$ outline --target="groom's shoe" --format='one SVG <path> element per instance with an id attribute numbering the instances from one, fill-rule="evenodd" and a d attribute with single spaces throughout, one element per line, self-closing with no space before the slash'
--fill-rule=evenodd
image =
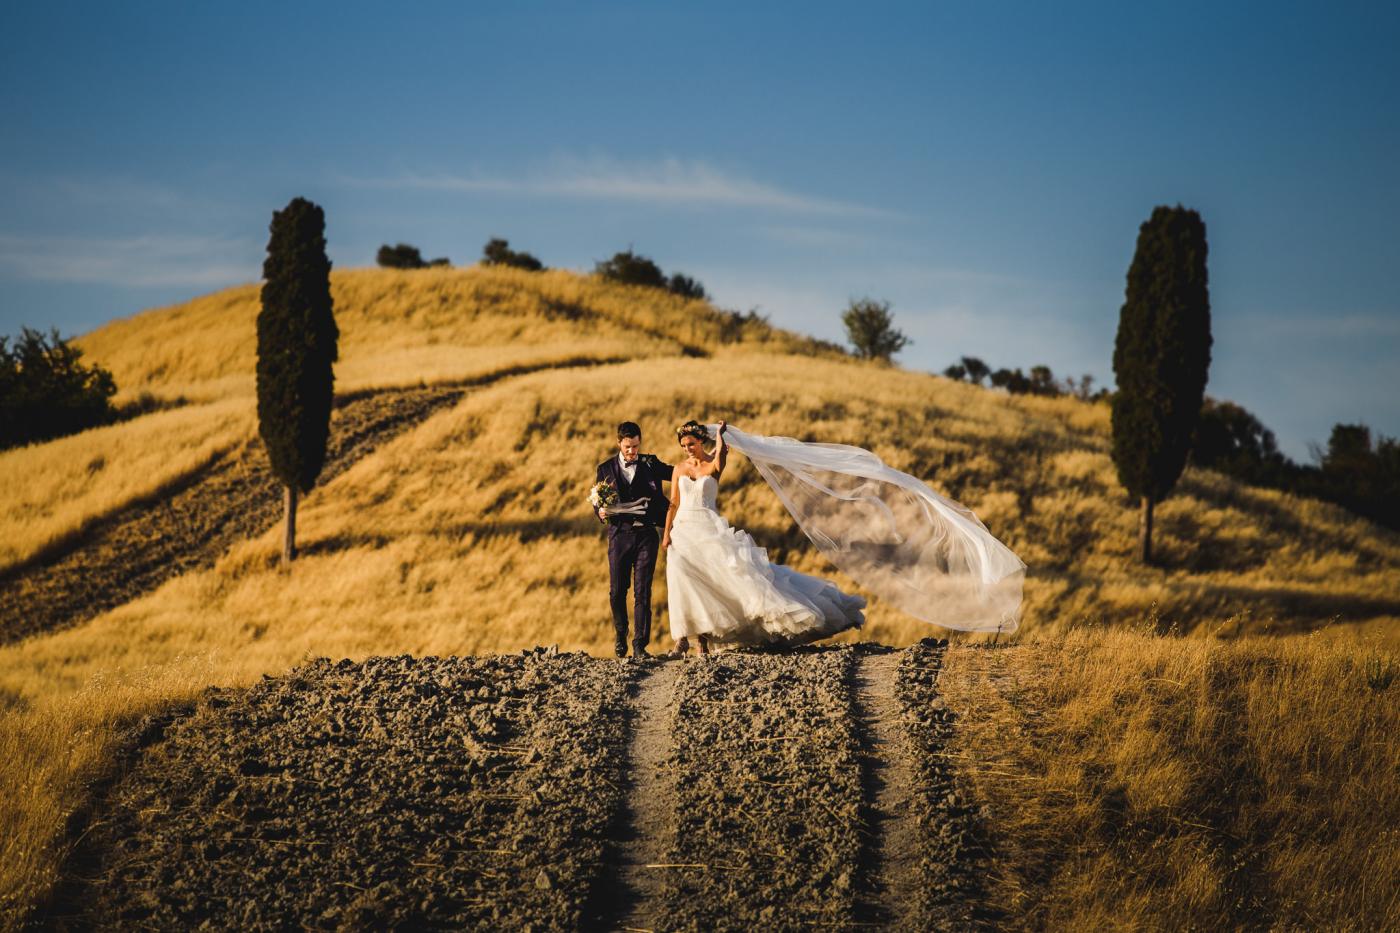
<path id="1" fill-rule="evenodd" d="M 648 660 L 653 657 L 644 646 L 636 646 L 634 649 L 634 658 L 637 660 Z"/>
<path id="2" fill-rule="evenodd" d="M 620 641 L 615 643 L 615 653 L 618 658 L 625 658 L 627 655 L 627 646 L 626 642 Z"/>

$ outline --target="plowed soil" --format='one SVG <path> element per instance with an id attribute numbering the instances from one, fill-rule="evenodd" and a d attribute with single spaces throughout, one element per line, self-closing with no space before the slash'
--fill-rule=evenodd
<path id="1" fill-rule="evenodd" d="M 978 929 L 995 922 L 977 883 L 985 856 L 976 813 L 965 804 L 944 746 L 956 725 L 936 695 L 944 645 L 930 640 L 903 653 L 871 646 L 808 648 L 779 653 L 731 652 L 709 661 L 625 662 L 543 651 L 484 658 L 374 658 L 362 663 L 318 661 L 243 691 L 214 690 L 138 752 L 102 802 L 65 869 L 65 884 L 34 922 L 53 929 L 644 929 L 665 930 L 853 928 Z"/>

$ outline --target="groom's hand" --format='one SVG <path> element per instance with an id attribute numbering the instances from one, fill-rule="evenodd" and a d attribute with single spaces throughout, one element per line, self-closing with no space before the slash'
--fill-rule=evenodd
<path id="1" fill-rule="evenodd" d="M 607 521 L 608 513 L 606 507 L 598 509 L 598 515 L 601 521 Z"/>

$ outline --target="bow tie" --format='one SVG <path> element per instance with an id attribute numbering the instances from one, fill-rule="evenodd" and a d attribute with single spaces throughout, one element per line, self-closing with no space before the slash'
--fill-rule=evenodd
<path id="1" fill-rule="evenodd" d="M 640 457 L 636 460 L 632 461 L 623 461 L 621 465 L 625 468 L 633 468 L 637 467 L 640 463 Z"/>

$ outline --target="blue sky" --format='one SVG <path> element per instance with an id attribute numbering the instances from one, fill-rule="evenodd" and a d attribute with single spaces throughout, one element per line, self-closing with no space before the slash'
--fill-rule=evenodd
<path id="1" fill-rule="evenodd" d="M 0 334 L 25 324 L 79 334 L 106 320 L 258 277 L 270 212 L 300 194 L 326 207 L 331 257 L 338 267 L 370 265 L 380 243 L 405 241 L 462 265 L 475 260 L 488 236 L 503 236 L 554 266 L 582 269 L 628 245 L 702 281 L 722 306 L 760 309 L 780 325 L 840 340 L 839 312 L 852 296 L 885 299 L 914 344 L 899 357 L 907 368 L 939 370 L 965 353 L 1008 367 L 1048 364 L 1060 375 L 1087 373 L 1111 384 L 1111 347 L 1138 225 L 1162 202 L 1197 208 L 1208 226 L 1216 346 L 1208 391 L 1253 409 L 1299 459 L 1339 421 L 1363 421 L 1387 435 L 1400 435 L 1400 71 L 1395 4 L 827 4 L 823 3 L 217 4 L 5 4 L 0 26 Z"/>

